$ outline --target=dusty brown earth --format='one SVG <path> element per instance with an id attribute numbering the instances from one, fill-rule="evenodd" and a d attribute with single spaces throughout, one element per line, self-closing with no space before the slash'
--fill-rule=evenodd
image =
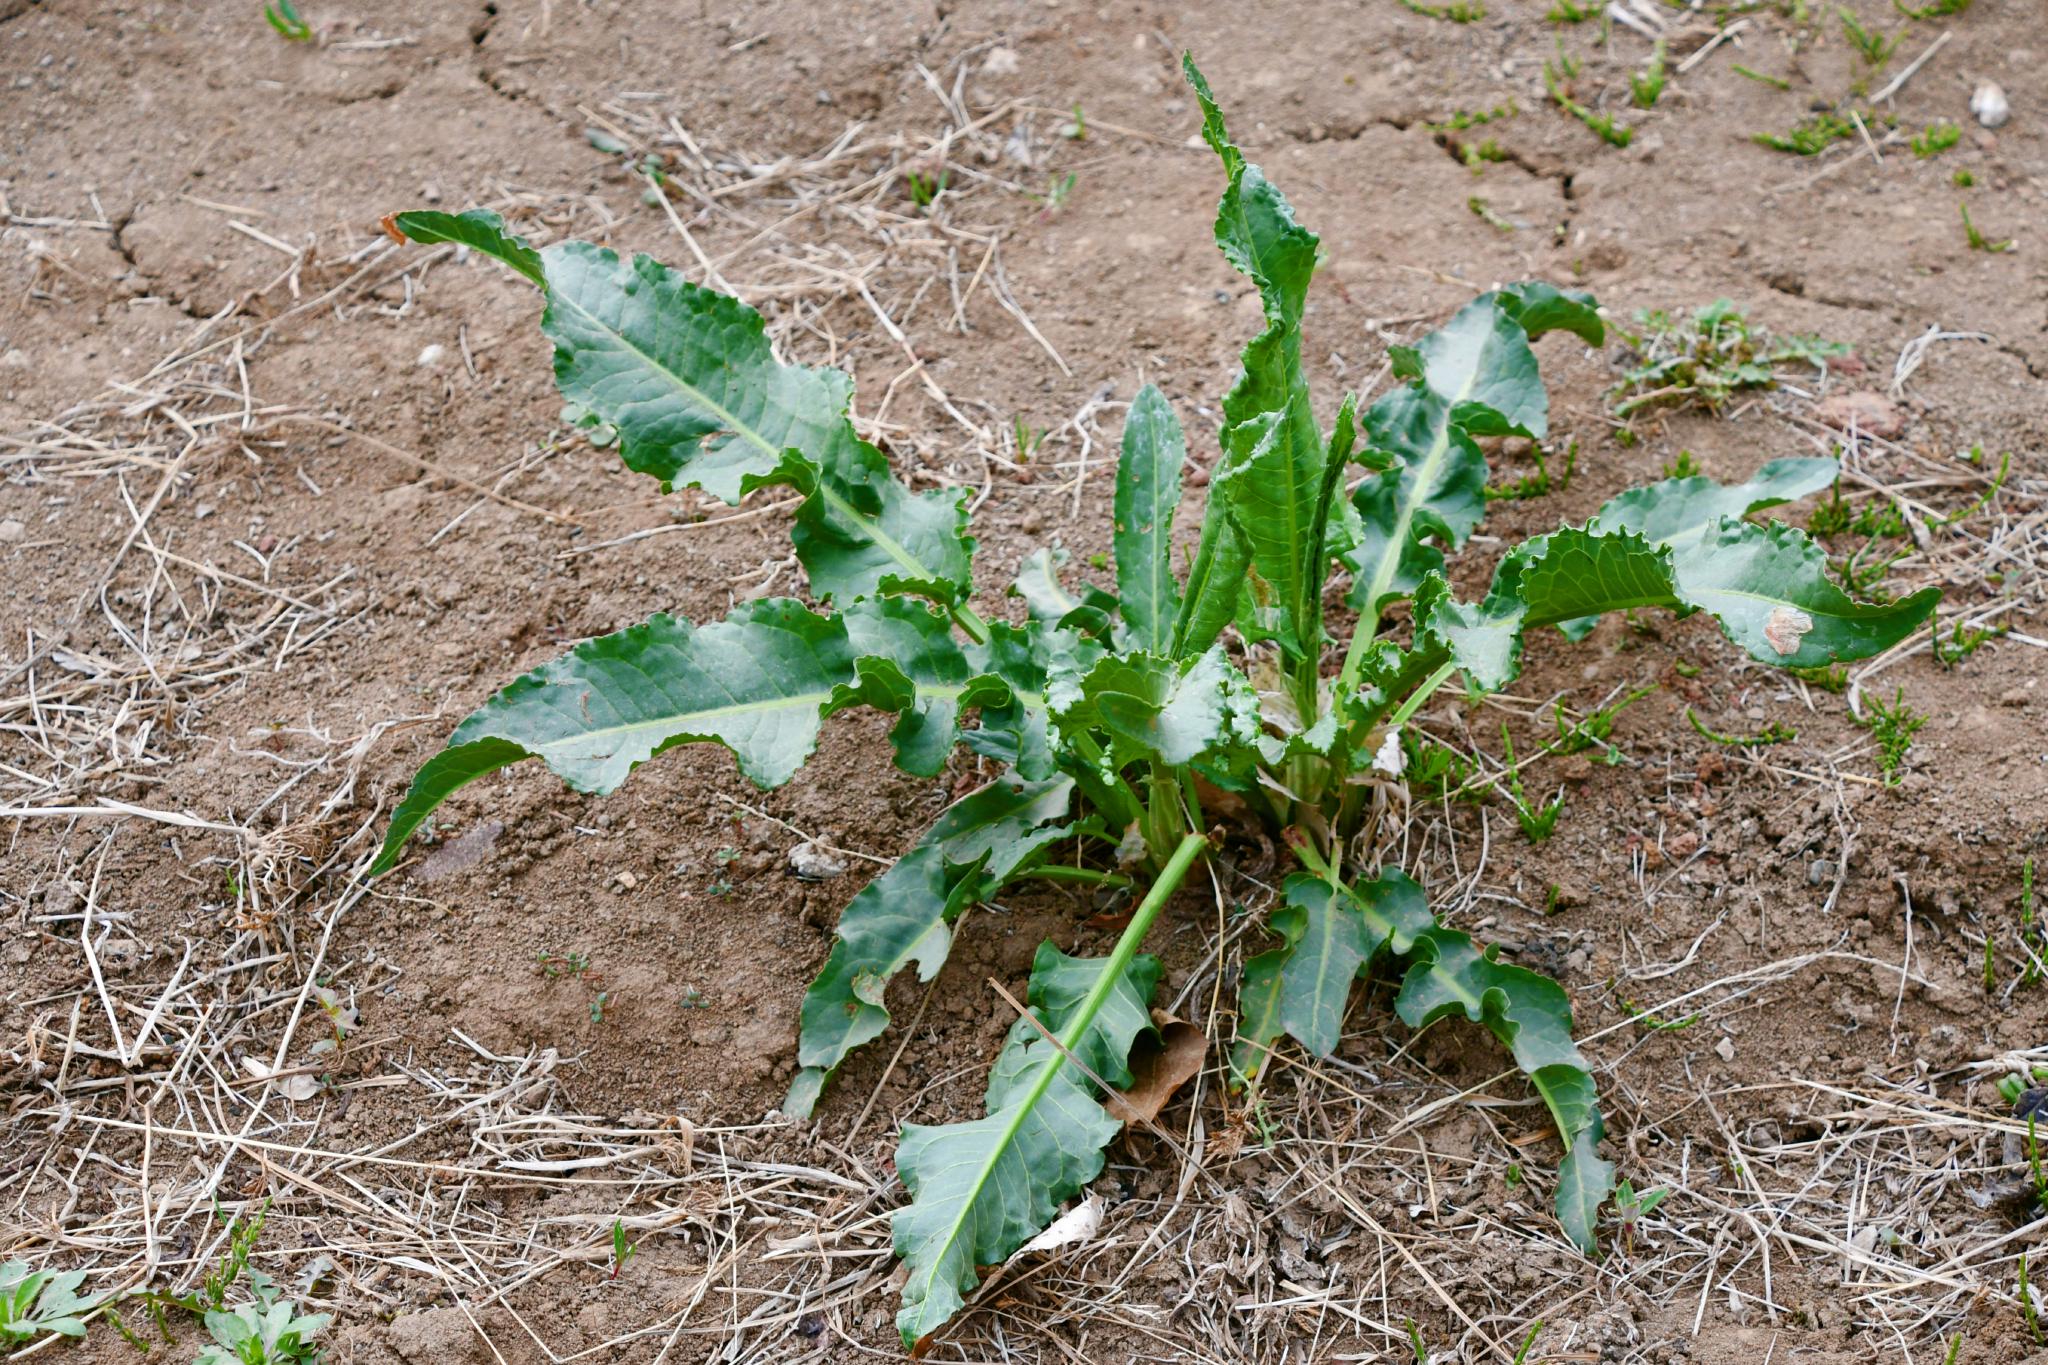
<path id="1" fill-rule="evenodd" d="M 1996 0 L 1923 23 L 1861 5 L 1900 50 L 1871 76 L 1831 15 L 1757 6 L 1643 111 L 1627 100 L 1651 44 L 1625 25 L 1553 25 L 1527 0 L 1462 25 L 1383 1 L 1335 6 L 840 5 L 303 4 L 318 42 L 286 43 L 247 4 L 3 3 L 0 25 L 0 912 L 2 916 L 0 1251 L 93 1272 L 87 1288 L 185 1290 L 222 1254 L 223 1212 L 270 1206 L 254 1261 L 323 1312 L 338 1362 L 897 1358 L 887 1234 L 895 1128 L 971 1114 L 995 1048 L 1038 941 L 1099 950 L 1111 939 L 1085 896 L 1041 888 L 975 914 L 931 991 L 899 982 L 898 1031 L 848 1065 L 809 1126 L 772 1115 L 793 1070 L 797 1004 L 845 903 L 951 796 L 988 776 L 964 759 L 938 783 L 891 770 L 879 717 L 843 717 L 797 782 L 760 794 L 716 751 L 670 753 L 602 801 L 522 767 L 452 801 L 404 871 L 367 887 L 358 877 L 409 774 L 496 685 L 578 640 L 668 609 L 704 620 L 749 594 L 800 592 L 783 511 L 763 494 L 740 517 L 656 490 L 564 426 L 530 292 L 486 262 L 389 243 L 376 220 L 417 204 L 496 206 L 524 231 L 650 251 L 761 306 L 785 355 L 853 370 L 860 411 L 912 485 L 972 488 L 986 609 L 1032 546 L 1103 551 L 1118 406 L 1146 379 L 1173 398 L 1201 463 L 1258 302 L 1208 240 L 1219 177 L 1176 71 L 1187 47 L 1327 253 L 1308 328 L 1319 394 L 1384 382 L 1383 356 L 1495 280 L 1540 277 L 1594 289 L 1616 321 L 1731 298 L 1761 327 L 1847 342 L 1854 358 L 1712 413 L 1608 419 L 1617 355 L 1543 343 L 1569 488 L 1498 504 L 1459 573 L 1470 591 L 1504 541 L 1573 520 L 1689 453 L 1718 478 L 1845 444 L 1851 506 L 1909 514 L 1882 591 L 1943 585 L 1943 619 L 2011 628 L 1953 664 L 1915 643 L 1853 675 L 1858 712 L 1896 696 L 1925 718 L 1892 788 L 1846 696 L 1741 664 L 1704 621 L 1607 621 L 1586 645 L 1540 641 L 1515 697 L 1425 713 L 1438 738 L 1497 757 L 1503 719 L 1524 753 L 1554 734 L 1554 701 L 1582 712 L 1654 683 L 1614 726 L 1615 766 L 1559 754 L 1531 769 L 1532 793 L 1566 793 L 1556 837 L 1531 845 L 1503 802 L 1416 807 L 1401 850 L 1446 916 L 1565 982 L 1601 1076 L 1620 1173 L 1671 1195 L 1596 1264 L 1572 1250 L 1547 1212 L 1555 1139 L 1483 1035 L 1442 1025 L 1410 1039 L 1378 987 L 1360 992 L 1335 1059 L 1284 1066 L 1255 1111 L 1205 1081 L 1111 1155 L 1097 1240 L 1012 1266 L 929 1351 L 931 1359 L 1378 1360 L 1470 1360 L 1540 1360 L 1853 1361 L 2042 1359 L 2019 1308 L 2018 1256 L 2043 1244 L 1997 1080 L 2048 1055 L 2048 983 L 2023 981 L 2021 866 L 2044 851 L 2042 543 L 2048 482 L 2048 119 L 2038 7 Z M 1227 1043 L 1242 928 L 1204 891 L 1154 933 L 1174 1007 Z M 1854 138 L 1810 159 L 1754 145 L 1863 84 L 1874 92 L 1947 37 Z M 1635 129 L 1620 150 L 1544 100 L 1554 43 L 1582 61 L 1574 93 Z M 1514 102 L 1477 173 L 1434 122 Z M 1823 401 L 1864 392 L 1900 424 L 1889 439 L 1830 430 Z M 832 880 L 795 880 L 788 852 L 807 838 L 858 855 Z M 1716 33 L 1709 6 L 1665 18 L 1674 69 Z M 1685 720 L 1726 732 L 1797 731 L 1769 749 L 1718 748 Z M 1988 78 L 2014 109 L 1994 135 L 1966 112 Z M 1962 125 L 1960 146 L 1922 158 L 1906 142 L 1938 118 Z M 1245 865 L 1222 893 L 1257 910 L 1274 868 Z M 108 1321 L 62 1358 L 128 1358 Z M 2014 250 L 1970 250 L 1958 199 Z M 645 199 L 644 158 L 663 166 L 675 215 Z M 640 1250 L 610 1274 L 615 1219 Z"/>

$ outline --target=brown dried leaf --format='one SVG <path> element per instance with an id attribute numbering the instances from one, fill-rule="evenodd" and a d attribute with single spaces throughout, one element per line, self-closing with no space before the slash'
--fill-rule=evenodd
<path id="1" fill-rule="evenodd" d="M 1159 1039 L 1143 1038 L 1132 1054 L 1130 1065 L 1135 1081 L 1128 1090 L 1110 1096 L 1106 1107 L 1111 1115 L 1127 1124 L 1152 1123 L 1174 1094 L 1201 1071 L 1207 1049 L 1207 1040 L 1202 1030 L 1185 1021 L 1167 1018 L 1161 1022 Z"/>

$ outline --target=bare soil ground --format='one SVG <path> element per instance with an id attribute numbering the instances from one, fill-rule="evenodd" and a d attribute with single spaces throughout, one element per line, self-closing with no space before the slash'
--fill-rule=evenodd
<path id="1" fill-rule="evenodd" d="M 1200 58 L 1242 137 L 1326 244 L 1309 328 L 1318 391 L 1384 384 L 1383 357 L 1495 280 L 1541 277 L 1594 289 L 1615 319 L 1731 298 L 1761 327 L 1848 342 L 1853 360 L 1727 408 L 1610 422 L 1616 356 L 1545 342 L 1559 444 L 1579 449 L 1568 489 L 1495 505 L 1486 532 L 1506 541 L 1588 513 L 1688 452 L 1708 474 L 1741 479 L 1771 456 L 1842 451 L 1851 506 L 1906 514 L 1883 590 L 1942 584 L 1942 618 L 2012 630 L 1946 666 L 1923 634 L 1834 693 L 1742 664 L 1704 621 L 1605 622 L 1587 645 L 1540 641 L 1515 696 L 1425 714 L 1436 736 L 1497 761 L 1503 720 L 1527 753 L 1573 711 L 1655 684 L 1614 726 L 1618 765 L 1547 757 L 1529 786 L 1566 794 L 1557 836 L 1532 846 L 1501 802 L 1415 808 L 1402 854 L 1448 917 L 1565 982 L 1602 1079 L 1621 1174 L 1671 1196 L 1597 1264 L 1573 1251 L 1548 1214 L 1554 1135 L 1476 1029 L 1405 1035 L 1379 986 L 1359 992 L 1337 1057 L 1289 1062 L 1250 1112 L 1209 1074 L 1164 1116 L 1179 1150 L 1140 1134 L 1113 1150 L 1097 1240 L 1010 1267 L 930 1350 L 930 1359 L 1410 1360 L 1488 1360 L 1572 1361 L 1939 1360 L 2046 1360 L 2019 1311 L 2018 1257 L 2044 1242 L 1997 1079 L 2048 1056 L 2048 984 L 2023 982 L 2021 865 L 2048 850 L 2041 548 L 2048 515 L 2048 108 L 2039 7 L 1999 0 L 1918 24 L 1864 0 L 1865 18 L 1904 43 L 1874 77 L 1819 8 L 1805 27 L 1765 5 L 1710 52 L 1707 12 L 1666 9 L 1672 82 L 1652 110 L 1627 106 L 1650 41 L 1622 24 L 1551 25 L 1535 0 L 1459 25 L 1396 5 L 771 4 L 659 8 L 572 0 L 302 5 L 320 41 L 285 43 L 245 4 L 0 3 L 0 1010 L 0 1255 L 90 1269 L 90 1289 L 186 1288 L 222 1254 L 224 1213 L 270 1205 L 254 1262 L 336 1318 L 329 1358 L 357 1363 L 897 1358 L 888 1233 L 895 1129 L 970 1113 L 991 1058 L 1038 941 L 1101 948 L 1086 896 L 1041 889 L 975 913 L 930 990 L 902 983 L 896 1034 L 852 1062 L 807 1126 L 772 1113 L 792 1072 L 798 1002 L 845 903 L 978 769 L 929 783 L 894 772 L 875 717 L 843 719 L 796 783 L 761 794 L 718 752 L 674 752 L 612 799 L 584 800 L 532 766 L 468 789 L 398 875 L 359 879 L 409 774 L 495 686 L 586 635 L 803 586 L 772 497 L 732 513 L 656 490 L 564 426 L 530 290 L 484 261 L 390 243 L 378 217 L 420 204 L 496 206 L 523 231 L 649 251 L 762 307 L 785 355 L 854 371 L 860 415 L 912 483 L 973 488 L 982 582 L 999 585 L 1035 545 L 1104 551 L 1119 406 L 1147 379 L 1174 399 L 1201 463 L 1257 304 L 1208 239 L 1219 178 L 1176 70 L 1182 47 Z M 1226 986 L 1259 937 L 1204 892 L 1154 932 L 1174 1007 L 1227 1043 Z M 1807 159 L 1756 146 L 1864 81 L 1875 92 L 1941 41 L 1854 138 Z M 1554 43 L 1583 62 L 1576 93 L 1636 129 L 1615 149 L 1544 100 Z M 1895 695 L 1927 718 L 1891 788 L 1859 715 Z M 1477 173 L 1433 123 L 1514 102 Z M 1819 402 L 1861 391 L 1896 409 L 1896 429 L 1833 430 Z M 788 850 L 808 839 L 845 851 L 847 873 L 815 884 L 791 876 Z M 2014 117 L 1993 135 L 1966 113 L 1980 79 L 2004 85 Z M 1726 732 L 1797 731 L 1769 749 L 1718 748 L 1685 720 Z M 1963 125 L 1960 146 L 1921 158 L 1906 141 L 1938 118 Z M 1245 865 L 1224 894 L 1257 910 L 1275 869 Z M 59 1357 L 128 1358 L 107 1323 Z M 1969 249 L 1957 199 L 2016 250 Z M 663 166 L 674 214 L 646 201 L 646 157 Z M 1491 568 L 1484 537 L 1460 569 L 1470 590 Z M 610 1275 L 615 1219 L 640 1251 Z"/>

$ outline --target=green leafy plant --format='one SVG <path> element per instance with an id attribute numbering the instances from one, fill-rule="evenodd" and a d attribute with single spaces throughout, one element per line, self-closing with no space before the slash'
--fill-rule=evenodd
<path id="1" fill-rule="evenodd" d="M 1916 157 L 1924 159 L 1933 157 L 1957 145 L 1961 138 L 1961 129 L 1956 123 L 1946 120 L 1936 120 L 1921 133 L 1911 138 L 1909 144 Z"/>
<path id="2" fill-rule="evenodd" d="M 1578 442 L 1574 440 L 1567 444 L 1563 463 L 1554 477 L 1548 464 L 1546 450 L 1539 444 L 1531 447 L 1531 456 L 1537 467 L 1535 473 L 1504 484 L 1488 485 L 1483 494 L 1489 500 L 1502 499 L 1514 501 L 1528 500 L 1544 496 L 1554 491 L 1562 492 L 1568 489 L 1575 474 L 1578 454 Z"/>
<path id="3" fill-rule="evenodd" d="M 1687 316 L 1677 317 L 1659 309 L 1637 315 L 1638 333 L 1627 339 L 1638 360 L 1608 392 L 1616 418 L 1625 418 L 1648 407 L 1701 405 L 1716 411 L 1737 393 L 1776 387 L 1779 367 L 1805 362 L 1824 372 L 1828 359 L 1848 354 L 1848 346 L 1808 336 L 1780 337 L 1752 324 L 1731 300 L 1722 299 Z M 1696 464 L 1669 467 L 1673 477 L 1698 470 Z"/>
<path id="4" fill-rule="evenodd" d="M 2028 1258 L 2023 1250 L 2018 1256 L 2018 1298 L 2024 1322 L 2036 1346 L 2048 1344 L 2040 1324 L 2032 1290 L 2029 1281 Z"/>
<path id="5" fill-rule="evenodd" d="M 1701 720 L 1689 705 L 1685 710 L 1686 718 L 1696 732 L 1709 741 L 1720 746 L 1741 748 L 1769 746 L 1796 740 L 1796 731 L 1775 722 L 1768 723 L 1764 729 L 1753 735 L 1731 735 L 1712 730 Z"/>
<path id="6" fill-rule="evenodd" d="M 34 1270 L 26 1261 L 15 1260 L 0 1263 L 0 1341 L 18 1346 L 33 1339 L 53 1335 L 82 1339 L 86 1331 L 83 1317 L 101 1302 L 104 1296 L 81 1296 L 76 1292 L 86 1277 L 86 1271 L 52 1272 Z"/>
<path id="7" fill-rule="evenodd" d="M 1582 5 L 1572 0 L 1555 0 L 1545 19 L 1553 23 L 1577 24 L 1600 17 L 1602 6 L 1596 1 Z"/>
<path id="8" fill-rule="evenodd" d="M 1454 1015 L 1490 1030 L 1534 1084 L 1564 1148 L 1553 1200 L 1566 1235 L 1587 1252 L 1612 1178 L 1593 1075 L 1571 1037 L 1571 1000 L 1554 980 L 1497 959 L 1436 918 L 1371 817 L 1374 786 L 1396 780 L 1420 707 L 1455 675 L 1476 695 L 1505 689 L 1519 675 L 1525 636 L 1548 625 L 1581 639 L 1603 613 L 1653 608 L 1710 613 L 1753 659 L 1785 667 L 1870 656 L 1922 627 L 1935 592 L 1881 605 L 1855 601 L 1828 577 L 1825 553 L 1793 528 L 1750 522 L 1749 513 L 1832 482 L 1832 460 L 1776 461 L 1741 486 L 1687 478 L 1621 494 L 1591 520 L 1513 546 L 1479 602 L 1457 599 L 1446 566 L 1485 516 L 1483 437 L 1547 438 L 1549 411 L 1531 343 L 1555 331 L 1598 346 L 1606 330 L 1590 297 L 1528 282 L 1486 292 L 1390 360 L 1397 385 L 1366 408 L 1346 397 L 1324 428 L 1306 385 L 1302 327 L 1320 242 L 1230 139 L 1206 83 L 1185 67 L 1228 180 L 1214 231 L 1225 258 L 1257 287 L 1265 320 L 1221 406 L 1220 448 L 1184 573 L 1172 553 L 1188 450 L 1172 404 L 1149 385 L 1129 405 L 1112 503 L 1115 588 L 1066 588 L 1048 548 L 1029 555 L 1015 580 L 1026 620 L 989 620 L 975 606 L 964 492 L 908 490 L 848 420 L 849 378 L 776 362 L 757 313 L 656 263 L 574 240 L 533 248 L 489 213 L 405 212 L 391 221 L 415 242 L 460 242 L 502 262 L 542 291 L 559 386 L 584 423 L 610 430 L 628 467 L 731 503 L 764 486 L 792 489 L 795 551 L 815 600 L 758 599 L 702 626 L 667 615 L 580 644 L 487 700 L 415 776 L 371 871 L 390 870 L 421 821 L 464 784 L 536 756 L 580 792 L 610 793 L 640 764 L 683 742 L 721 743 L 757 785 L 778 787 L 804 766 L 827 717 L 858 705 L 893 714 L 894 761 L 910 775 L 939 777 L 958 745 L 1003 767 L 1000 778 L 959 800 L 842 911 L 835 945 L 803 1002 L 788 1115 L 808 1116 L 842 1061 L 889 1028 L 888 983 L 909 969 L 928 982 L 943 965 L 960 914 L 1078 844 L 1152 882 L 1106 958 L 1073 957 L 1046 942 L 987 1084 L 985 1118 L 903 1130 L 895 1165 L 912 1201 L 894 1214 L 894 1246 L 907 1264 L 899 1331 L 914 1344 L 960 1311 L 983 1266 L 1002 1261 L 1099 1173 L 1119 1125 L 1100 1101 L 1129 1078 L 1129 1048 L 1145 1032 L 1160 966 L 1139 944 L 1191 867 L 1233 830 L 1291 851 L 1264 947 L 1244 963 L 1229 1074 L 1255 1115 L 1267 1057 L 1287 1039 L 1320 1057 L 1335 1049 L 1356 979 L 1383 958 L 1400 978 L 1393 1012 L 1413 1030 Z M 1357 619 L 1347 638 L 1325 616 L 1339 596 Z M 1115 886 L 1126 874 L 1074 865 L 1056 869 Z"/>
<path id="9" fill-rule="evenodd" d="M 317 1365 L 323 1352 L 312 1340 L 330 1324 L 331 1314 L 322 1313 L 300 1316 L 295 1303 L 282 1297 L 270 1277 L 252 1269 L 246 1274 L 254 1299 L 229 1310 L 216 1308 L 203 1314 L 204 1326 L 215 1344 L 202 1350 L 193 1365 Z"/>
<path id="10" fill-rule="evenodd" d="M 1503 723 L 1501 733 L 1511 807 L 1526 838 L 1533 844 L 1545 841 L 1553 834 L 1564 805 L 1565 795 L 1561 787 L 1552 799 L 1539 805 L 1531 804 L 1527 797 L 1507 725 Z"/>
<path id="11" fill-rule="evenodd" d="M 1966 168 L 1959 167 L 1952 174 L 1952 183 L 1959 188 L 1970 188 L 1975 186 L 1974 174 Z"/>
<path id="12" fill-rule="evenodd" d="M 1966 231 L 1966 240 L 1970 249 L 1996 253 L 2010 252 L 2016 248 L 2015 239 L 1994 240 L 1988 239 L 1975 227 L 1968 209 L 1967 204 L 1959 202 L 1958 206 L 1961 219 Z"/>
<path id="13" fill-rule="evenodd" d="M 315 36 L 311 27 L 303 21 L 296 10 L 293 0 L 272 0 L 264 6 L 263 14 L 266 22 L 282 37 L 291 42 L 311 42 Z"/>
<path id="14" fill-rule="evenodd" d="M 615 1219 L 611 1229 L 611 1244 L 612 1258 L 607 1279 L 615 1280 L 627 1264 L 637 1252 L 639 1246 L 628 1239 L 622 1220 Z"/>

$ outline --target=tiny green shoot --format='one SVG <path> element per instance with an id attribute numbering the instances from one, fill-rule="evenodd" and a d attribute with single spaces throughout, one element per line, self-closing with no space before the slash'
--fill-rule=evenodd
<path id="1" fill-rule="evenodd" d="M 1689 705 L 1685 710 L 1686 718 L 1694 730 L 1704 738 L 1717 745 L 1734 748 L 1764 747 L 1794 741 L 1797 737 L 1796 731 L 1772 721 L 1754 735 L 1733 735 L 1714 731 L 1703 722 Z"/>
<path id="2" fill-rule="evenodd" d="M 1529 842 L 1533 844 L 1546 841 L 1554 832 L 1565 801 L 1563 788 L 1548 802 L 1534 806 L 1529 803 L 1507 727 L 1503 722 L 1502 731 L 1504 757 L 1509 783 L 1508 792 L 1517 821 Z"/>
<path id="3" fill-rule="evenodd" d="M 1783 134 L 1755 133 L 1751 139 L 1758 144 L 1777 151 L 1804 156 L 1817 155 L 1836 142 L 1857 136 L 1856 126 L 1850 119 L 1831 111 L 1822 111 L 1801 122 Z"/>
<path id="4" fill-rule="evenodd" d="M 1664 40 L 1659 39 L 1654 43 L 1651 55 L 1644 70 L 1631 77 L 1631 89 L 1634 102 L 1639 108 L 1649 109 L 1656 104 L 1666 85 L 1666 45 Z"/>
<path id="5" fill-rule="evenodd" d="M 1910 20 L 1918 21 L 1963 14 L 1969 7 L 1972 0 L 1936 0 L 1931 4 L 1918 8 L 1909 7 L 1903 0 L 1893 0 L 1895 9 Z"/>
<path id="6" fill-rule="evenodd" d="M 300 43 L 312 41 L 315 35 L 311 27 L 305 23 L 296 10 L 293 0 L 272 0 L 264 7 L 263 14 L 268 25 L 287 41 Z"/>
<path id="7" fill-rule="evenodd" d="M 1888 39 L 1875 30 L 1866 26 L 1854 12 L 1841 6 L 1838 11 L 1844 35 L 1872 71 L 1882 68 L 1896 50 L 1903 38 L 1903 33 Z"/>
<path id="8" fill-rule="evenodd" d="M 1789 91 L 1791 87 L 1790 81 L 1782 77 L 1774 76 L 1754 70 L 1744 65 L 1736 64 L 1731 67 L 1735 74 L 1750 80 L 1771 86 L 1781 91 Z"/>
<path id="9" fill-rule="evenodd" d="M 1966 203 L 1959 201 L 1958 206 L 1962 222 L 1965 228 L 1967 243 L 1970 249 L 1994 253 L 2010 252 L 2016 248 L 2016 241 L 2012 239 L 1995 241 L 1986 238 L 1974 225 Z"/>
<path id="10" fill-rule="evenodd" d="M 1403 7 L 1419 15 L 1460 24 L 1474 23 L 1486 17 L 1484 5 L 1473 0 L 1453 0 L 1453 3 L 1434 5 L 1424 3 L 1420 0 L 1399 0 Z"/>
<path id="11" fill-rule="evenodd" d="M 1911 138 L 1909 144 L 1916 157 L 1923 159 L 1931 158 L 1957 145 L 1961 138 L 1961 129 L 1956 123 L 1946 120 L 1936 120 L 1921 133 Z"/>
<path id="12" fill-rule="evenodd" d="M 1888 787 L 1896 787 L 1901 783 L 1904 760 L 1912 745 L 1914 735 L 1926 724 L 1928 716 L 1915 712 L 1904 700 L 1902 688 L 1895 691 L 1895 697 L 1889 704 L 1873 694 L 1868 700 L 1869 712 L 1859 723 L 1871 731 L 1879 747 L 1879 760 L 1883 783 Z"/>
<path id="13" fill-rule="evenodd" d="M 622 1221 L 615 1218 L 611 1229 L 612 1257 L 608 1279 L 616 1280 L 623 1269 L 637 1251 L 637 1244 L 629 1241 Z"/>

